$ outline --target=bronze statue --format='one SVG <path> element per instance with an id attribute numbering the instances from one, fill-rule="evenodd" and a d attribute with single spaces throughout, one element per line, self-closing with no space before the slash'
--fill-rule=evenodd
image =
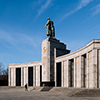
<path id="1" fill-rule="evenodd" d="M 55 32 L 53 24 L 53 21 L 50 20 L 50 18 L 46 19 L 48 20 L 45 26 L 46 27 L 47 27 L 46 35 L 49 36 L 50 39 L 51 37 L 54 38 L 55 38 Z"/>

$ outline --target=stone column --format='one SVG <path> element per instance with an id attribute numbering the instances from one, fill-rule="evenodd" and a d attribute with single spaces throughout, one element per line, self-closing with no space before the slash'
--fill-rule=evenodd
<path id="1" fill-rule="evenodd" d="M 36 66 L 36 86 L 40 86 L 40 66 Z"/>
<path id="2" fill-rule="evenodd" d="M 76 82 L 75 86 L 79 88 L 81 87 L 81 56 L 80 56 L 76 58 L 75 63 L 76 67 L 75 65 L 76 69 L 75 67 L 76 74 L 75 72 L 76 75 L 75 76 L 76 80 L 75 78 Z M 77 85 L 76 86 L 76 84 L 77 84 Z"/>
<path id="3" fill-rule="evenodd" d="M 76 65 L 76 87 L 80 87 L 80 82 L 79 84 L 80 76 L 80 71 L 79 60 L 80 60 L 78 56 L 76 59 L 76 63 L 75 61 Z"/>
<path id="4" fill-rule="evenodd" d="M 11 68 L 11 86 L 14 86 L 14 70 L 13 69 L 15 68 Z"/>
<path id="5" fill-rule="evenodd" d="M 56 75 L 57 77 L 57 73 L 56 62 L 55 64 L 55 88 L 57 85 L 57 80 Z"/>
<path id="6" fill-rule="evenodd" d="M 94 79 L 94 77 L 98 78 L 95 76 L 95 72 L 94 71 L 96 71 L 97 72 L 96 65 L 98 65 L 96 63 L 97 58 L 96 57 L 97 57 L 97 54 L 94 53 L 97 53 L 95 52 L 96 50 L 93 49 L 92 51 L 92 88 L 95 88 L 97 85 L 95 83 L 96 80 Z M 96 58 L 96 59 L 95 58 Z"/>
<path id="7" fill-rule="evenodd" d="M 28 86 L 28 65 L 26 68 L 26 82 Z"/>
<path id="8" fill-rule="evenodd" d="M 93 78 L 94 82 L 93 80 L 94 84 L 94 88 L 97 88 L 97 66 L 98 68 L 97 61 L 97 49 L 93 49 L 93 72 L 94 78 L 93 76 L 94 80 Z"/>
<path id="9" fill-rule="evenodd" d="M 22 74 L 22 86 L 24 86 L 24 67 L 22 67 L 22 72 L 21 70 Z"/>
<path id="10" fill-rule="evenodd" d="M 56 61 L 55 63 L 56 55 L 56 48 L 54 48 L 54 75 L 55 87 L 57 86 L 57 82 L 56 75 L 57 72 L 56 69 L 57 71 L 56 66 Z"/>
<path id="11" fill-rule="evenodd" d="M 64 61 L 64 87 L 67 87 L 67 61 Z"/>
<path id="12" fill-rule="evenodd" d="M 64 71 L 63 60 L 61 63 L 61 85 L 63 88 L 64 84 Z"/>
<path id="13" fill-rule="evenodd" d="M 67 66 L 66 64 L 67 70 L 67 84 L 66 82 L 68 88 L 69 87 L 68 83 L 69 85 L 69 77 L 68 70 L 69 72 L 69 68 L 68 64 L 69 66 L 68 61 L 67 59 Z"/>
<path id="14" fill-rule="evenodd" d="M 89 83 L 88 76 L 89 78 L 88 74 L 89 75 L 88 69 L 89 69 L 88 63 L 89 57 L 88 58 L 88 53 L 86 53 L 86 88 L 90 88 L 89 87 L 88 85 Z"/>
<path id="15" fill-rule="evenodd" d="M 76 76 L 75 69 L 76 69 L 75 66 L 76 68 L 75 63 L 76 62 L 75 59 L 74 57 L 74 88 L 75 86 L 76 82 L 75 84 L 76 79 L 75 74 Z"/>
<path id="16" fill-rule="evenodd" d="M 100 89 L 100 50 L 98 50 L 98 86 Z"/>
<path id="17" fill-rule="evenodd" d="M 14 68 L 14 86 L 16 86 L 16 68 Z"/>
<path id="18" fill-rule="evenodd" d="M 84 80 L 85 82 L 84 77 L 84 73 L 85 75 L 84 70 L 84 65 L 85 67 L 84 62 L 84 58 L 85 57 L 81 56 L 81 87 L 84 87 Z"/>
<path id="19" fill-rule="evenodd" d="M 24 67 L 24 86 L 27 82 L 27 67 Z"/>
<path id="20" fill-rule="evenodd" d="M 89 64 L 88 62 L 89 67 L 88 72 L 89 70 L 89 79 L 88 77 L 89 81 L 89 88 L 93 88 L 94 87 L 93 80 L 94 82 L 93 76 L 94 78 L 93 73 L 93 69 L 94 71 L 93 64 L 93 51 L 90 51 L 88 57 L 89 55 L 89 61 L 88 59 Z"/>
<path id="21" fill-rule="evenodd" d="M 68 87 L 70 87 L 70 82 L 71 78 L 70 73 L 71 69 L 70 71 L 71 61 L 68 60 Z"/>
<path id="22" fill-rule="evenodd" d="M 22 66 L 21 69 L 21 87 L 23 84 L 22 85 L 23 80 L 22 71 Z"/>
<path id="23" fill-rule="evenodd" d="M 75 58 L 74 62 L 75 60 L 75 75 L 74 73 L 75 77 L 75 87 L 77 87 L 77 59 Z"/>
<path id="24" fill-rule="evenodd" d="M 80 77 L 78 79 L 79 85 L 77 86 L 81 88 L 81 56 L 79 56 L 79 73 L 78 71 L 79 75 L 78 77 Z"/>
<path id="25" fill-rule="evenodd" d="M 33 66 L 33 86 L 36 86 L 36 66 Z"/>

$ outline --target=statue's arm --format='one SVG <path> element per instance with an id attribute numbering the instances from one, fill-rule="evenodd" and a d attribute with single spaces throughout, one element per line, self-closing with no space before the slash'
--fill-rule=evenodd
<path id="1" fill-rule="evenodd" d="M 45 26 L 46 27 L 49 23 L 49 22 L 48 20 Z"/>

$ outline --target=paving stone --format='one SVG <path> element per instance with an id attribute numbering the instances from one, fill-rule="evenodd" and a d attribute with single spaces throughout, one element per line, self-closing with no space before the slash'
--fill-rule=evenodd
<path id="1" fill-rule="evenodd" d="M 100 100 L 100 97 L 69 97 L 64 94 L 61 93 L 47 92 L 31 91 L 27 91 L 15 89 L 0 89 L 0 100 Z"/>

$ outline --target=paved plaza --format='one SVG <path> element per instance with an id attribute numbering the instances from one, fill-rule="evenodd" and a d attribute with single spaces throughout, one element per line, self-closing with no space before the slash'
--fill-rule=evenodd
<path id="1" fill-rule="evenodd" d="M 61 93 L 50 92 L 46 92 L 32 91 L 27 91 L 15 89 L 0 89 L 0 100 L 100 100 L 100 97 L 69 97 Z"/>

